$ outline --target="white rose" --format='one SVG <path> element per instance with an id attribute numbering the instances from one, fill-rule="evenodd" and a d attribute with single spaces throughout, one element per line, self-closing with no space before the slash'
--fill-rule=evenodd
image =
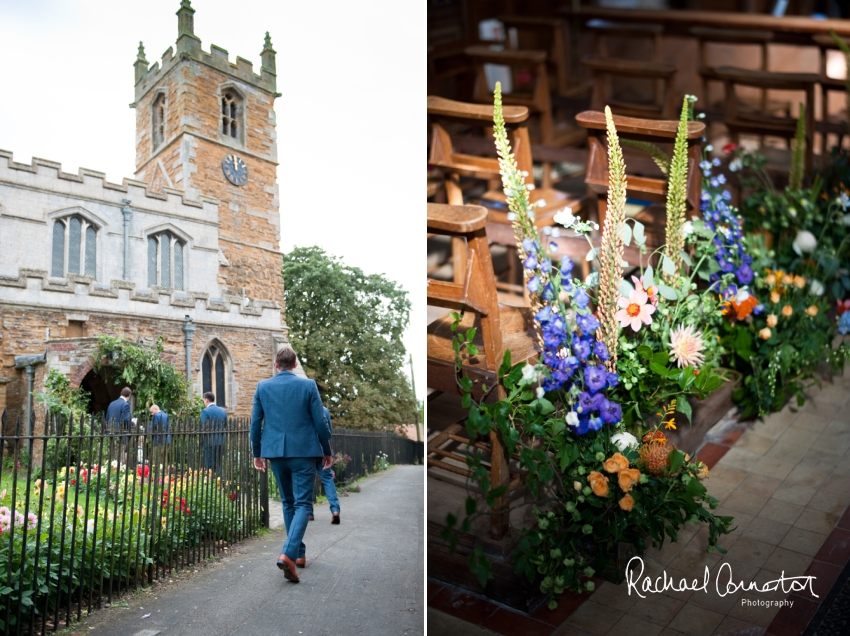
<path id="1" fill-rule="evenodd" d="M 572 226 L 575 222 L 575 218 L 570 207 L 567 207 L 557 213 L 553 218 L 555 222 L 560 224 L 568 228 Z"/>
<path id="2" fill-rule="evenodd" d="M 810 292 L 818 297 L 823 295 L 825 290 L 823 283 L 815 279 L 810 282 Z"/>
<path id="3" fill-rule="evenodd" d="M 635 436 L 627 432 L 621 432 L 612 436 L 611 440 L 622 452 L 630 448 L 638 446 L 638 441 Z"/>
<path id="4" fill-rule="evenodd" d="M 575 427 L 579 425 L 579 419 L 577 413 L 574 411 L 570 411 L 566 416 L 566 421 L 567 425 Z"/>
<path id="5" fill-rule="evenodd" d="M 805 230 L 800 230 L 797 234 L 792 245 L 793 248 L 797 254 L 807 253 L 812 253 L 817 245 L 817 241 L 813 234 Z"/>
<path id="6" fill-rule="evenodd" d="M 544 389 L 541 387 L 537 387 L 536 392 L 536 396 L 539 400 L 540 399 L 544 397 L 545 393 Z"/>
<path id="7" fill-rule="evenodd" d="M 536 369 L 535 365 L 529 364 L 527 363 L 522 370 L 522 378 L 527 381 L 534 379 L 536 373 Z"/>
<path id="8" fill-rule="evenodd" d="M 693 232 L 693 222 L 691 221 L 686 221 L 683 225 L 682 230 L 683 234 L 685 237 L 690 236 Z"/>

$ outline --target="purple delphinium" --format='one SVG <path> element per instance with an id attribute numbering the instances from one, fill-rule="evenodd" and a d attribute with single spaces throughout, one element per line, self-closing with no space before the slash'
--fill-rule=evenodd
<path id="1" fill-rule="evenodd" d="M 620 404 L 615 402 L 606 400 L 606 402 L 600 410 L 600 416 L 607 424 L 614 424 L 620 421 L 622 417 L 622 410 Z"/>
<path id="2" fill-rule="evenodd" d="M 599 321 L 591 314 L 578 314 L 576 317 L 576 321 L 578 326 L 584 334 L 595 332 L 600 325 Z"/>
<path id="3" fill-rule="evenodd" d="M 588 388 L 594 393 L 604 389 L 607 383 L 607 374 L 604 368 L 596 366 L 587 366 L 585 373 L 585 382 Z"/>
<path id="4" fill-rule="evenodd" d="M 578 288 L 575 292 L 573 300 L 578 308 L 583 310 L 587 308 L 589 301 L 589 297 L 586 291 L 582 288 Z"/>

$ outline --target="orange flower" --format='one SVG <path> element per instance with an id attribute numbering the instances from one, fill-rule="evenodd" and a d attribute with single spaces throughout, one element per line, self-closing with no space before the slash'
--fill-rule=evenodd
<path id="1" fill-rule="evenodd" d="M 594 494 L 600 497 L 606 497 L 609 493 L 609 485 L 608 478 L 600 472 L 593 471 L 588 474 L 588 482 Z"/>
<path id="2" fill-rule="evenodd" d="M 618 501 L 619 505 L 622 510 L 626 511 L 630 511 L 634 508 L 635 501 L 630 494 L 626 494 L 623 498 Z"/>
<path id="3" fill-rule="evenodd" d="M 766 327 L 759 331 L 759 337 L 763 339 L 764 340 L 766 340 L 770 338 L 772 334 L 771 329 L 770 329 Z"/>
<path id="4" fill-rule="evenodd" d="M 666 444 L 666 437 L 662 431 L 658 430 L 650 431 L 644 435 L 642 440 L 644 444 L 652 443 Z"/>
<path id="5" fill-rule="evenodd" d="M 789 274 L 785 274 L 787 275 L 784 275 L 782 281 L 784 285 L 789 286 L 795 283 L 795 279 L 793 275 Z"/>
<path id="6" fill-rule="evenodd" d="M 778 322 L 778 317 L 774 314 L 770 314 L 767 316 L 766 323 L 767 321 L 767 326 L 772 328 L 776 326 Z"/>
<path id="7" fill-rule="evenodd" d="M 637 484 L 640 477 L 640 471 L 637 469 L 628 469 L 618 472 L 618 486 L 625 492 L 629 492 L 633 486 Z"/>
<path id="8" fill-rule="evenodd" d="M 808 307 L 805 311 L 809 316 L 814 317 L 818 314 L 819 310 L 819 308 L 815 305 L 811 305 L 813 306 Z"/>
<path id="9" fill-rule="evenodd" d="M 629 464 L 628 459 L 624 457 L 620 452 L 616 452 L 607 460 L 603 464 L 604 470 L 609 473 L 619 473 L 620 471 L 628 469 Z"/>
<path id="10" fill-rule="evenodd" d="M 800 289 L 804 288 L 806 284 L 806 280 L 801 276 L 795 276 L 793 280 L 793 284 Z"/>
<path id="11" fill-rule="evenodd" d="M 765 282 L 769 285 L 773 286 L 776 282 L 776 278 L 774 274 L 770 273 L 772 274 L 768 274 L 765 278 Z M 766 270 L 769 271 L 771 270 Z"/>
<path id="12" fill-rule="evenodd" d="M 781 311 L 782 315 L 786 317 L 790 317 L 793 313 L 793 309 L 791 305 L 785 305 L 782 309 Z"/>
<path id="13" fill-rule="evenodd" d="M 773 304 L 777 304 L 780 300 L 780 294 L 775 291 L 771 293 L 770 298 L 770 299 Z"/>

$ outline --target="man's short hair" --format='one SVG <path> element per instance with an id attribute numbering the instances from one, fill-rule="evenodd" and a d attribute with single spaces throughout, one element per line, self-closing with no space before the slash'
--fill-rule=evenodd
<path id="1" fill-rule="evenodd" d="M 213 392 L 205 392 L 202 397 L 211 403 L 215 403 L 215 396 Z"/>
<path id="2" fill-rule="evenodd" d="M 158 405 L 154 404 L 152 404 L 149 409 L 149 410 L 154 412 L 158 412 L 160 411 L 160 407 Z"/>
<path id="3" fill-rule="evenodd" d="M 277 353 L 275 359 L 276 366 L 281 370 L 290 370 L 295 367 L 296 359 L 296 354 L 292 348 L 288 346 L 283 346 Z"/>
<path id="4" fill-rule="evenodd" d="M 129 398 L 132 394 L 131 389 L 128 387 L 124 387 L 121 391 L 121 397 Z"/>

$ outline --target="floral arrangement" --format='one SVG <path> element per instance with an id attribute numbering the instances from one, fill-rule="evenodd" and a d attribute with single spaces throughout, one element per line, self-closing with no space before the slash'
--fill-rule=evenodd
<path id="1" fill-rule="evenodd" d="M 691 258 L 684 250 L 684 188 L 687 166 L 681 155 L 686 146 L 681 128 L 669 174 L 677 183 L 669 189 L 667 234 L 673 243 L 653 255 L 660 262 L 665 283 L 657 282 L 652 267 L 643 267 L 633 286 L 622 279 L 622 248 L 633 238 L 643 247 L 643 225 L 627 225 L 624 212 L 626 184 L 625 168 L 610 110 L 606 108 L 609 157 L 608 212 L 599 248 L 592 246 L 589 259 L 598 258 L 598 273 L 583 281 L 573 278 L 573 264 L 568 258 L 554 264 L 549 256 L 557 246 L 542 244 L 532 221 L 533 213 L 524 180 L 512 156 L 502 116 L 500 86 L 495 92 L 494 131 L 503 181 L 538 333 L 540 357 L 536 364 L 511 364 L 509 350 L 497 374 L 505 396 L 499 401 L 475 403 L 468 392 L 470 382 L 459 381 L 469 413 L 466 424 L 470 437 L 486 437 L 495 429 L 510 455 L 518 455 L 526 486 L 536 501 L 535 526 L 524 533 L 515 556 L 518 570 L 540 581 L 540 590 L 553 593 L 550 608 L 564 590 L 593 590 L 593 582 L 587 579 L 610 564 L 608 553 L 618 542 L 627 542 L 642 550 L 648 541 L 661 545 L 667 537 L 675 541 L 678 529 L 687 521 L 706 523 L 709 529 L 709 549 L 722 551 L 716 540 L 730 529 L 732 518 L 714 516 L 717 500 L 708 495 L 702 483 L 708 469 L 671 444 L 662 431 L 644 426 L 644 412 L 678 403 L 720 381 L 707 360 L 716 353 L 694 316 L 719 305 L 716 295 L 693 293 L 691 276 L 685 274 Z M 504 495 L 505 486 L 492 487 L 479 452 L 466 460 L 488 506 Z M 484 585 L 490 574 L 490 563 L 479 547 L 470 557 L 470 565 Z M 557 221 L 587 238 L 593 225 L 562 211 Z M 460 530 L 468 531 L 479 502 L 469 497 Z M 459 518 L 449 514 L 445 538 L 454 541 Z M 462 336 L 456 338 L 456 352 L 468 344 Z M 676 402 L 667 399 L 674 394 L 683 396 Z"/>

